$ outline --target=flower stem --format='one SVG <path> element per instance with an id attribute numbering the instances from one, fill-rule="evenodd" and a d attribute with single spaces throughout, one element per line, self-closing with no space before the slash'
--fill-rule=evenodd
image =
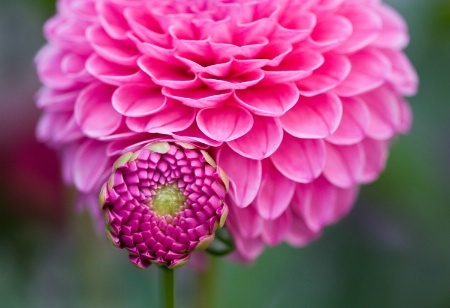
<path id="1" fill-rule="evenodd" d="M 208 255 L 208 267 L 203 271 L 199 272 L 198 276 L 197 295 L 197 303 L 196 308 L 207 308 L 214 307 L 215 293 L 215 286 L 217 270 L 217 263 L 219 258 L 212 255 Z"/>
<path id="2" fill-rule="evenodd" d="M 174 270 L 164 267 L 162 267 L 163 292 L 164 294 L 164 308 L 174 308 Z"/>

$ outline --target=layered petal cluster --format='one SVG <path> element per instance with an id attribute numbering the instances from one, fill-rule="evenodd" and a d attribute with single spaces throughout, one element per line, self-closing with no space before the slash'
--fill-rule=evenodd
<path id="1" fill-rule="evenodd" d="M 166 142 L 157 142 L 147 145 L 138 151 L 124 154 L 115 162 L 108 182 L 104 184 L 99 197 L 107 225 L 107 233 L 115 245 L 128 251 L 132 263 L 141 268 L 146 267 L 153 263 L 171 268 L 179 267 L 187 262 L 192 251 L 204 251 L 214 239 L 216 229 L 224 225 L 228 212 L 228 207 L 223 203 L 228 185 L 228 179 L 207 153 L 190 146 L 182 144 L 170 144 Z"/>
<path id="2" fill-rule="evenodd" d="M 37 105 L 45 111 L 38 126 L 38 137 L 62 151 L 65 182 L 76 185 L 85 199 L 92 200 L 107 177 L 109 168 L 118 156 L 154 140 L 168 139 L 194 143 L 207 149 L 229 176 L 231 185 L 227 203 L 231 209 L 227 225 L 236 243 L 238 258 L 246 260 L 255 259 L 264 247 L 286 241 L 293 245 L 304 245 L 317 236 L 323 227 L 339 219 L 349 210 L 360 184 L 375 181 L 385 164 L 389 144 L 393 137 L 408 130 L 412 113 L 402 97 L 416 93 L 417 75 L 402 50 L 409 41 L 405 23 L 395 11 L 379 0 L 59 0 L 57 14 L 45 24 L 45 35 L 49 42 L 36 57 L 38 73 L 44 85 L 38 94 Z"/>

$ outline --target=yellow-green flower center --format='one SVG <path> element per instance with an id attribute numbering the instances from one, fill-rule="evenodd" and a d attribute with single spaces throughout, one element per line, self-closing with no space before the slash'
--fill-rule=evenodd
<path id="1" fill-rule="evenodd" d="M 172 185 L 167 185 L 159 187 L 156 191 L 152 199 L 151 203 L 151 207 L 154 213 L 159 216 L 170 215 L 172 216 L 179 211 L 186 200 L 186 197 L 183 193 L 179 188 Z"/>

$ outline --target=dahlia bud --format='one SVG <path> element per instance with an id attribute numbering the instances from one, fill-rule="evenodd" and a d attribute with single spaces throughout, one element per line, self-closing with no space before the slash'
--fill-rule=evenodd
<path id="1" fill-rule="evenodd" d="M 187 262 L 192 252 L 205 250 L 214 239 L 215 231 L 223 226 L 227 216 L 228 208 L 224 201 L 228 186 L 228 179 L 222 170 L 205 151 L 196 148 L 190 144 L 180 143 L 157 142 L 148 145 L 134 153 L 127 153 L 118 158 L 112 169 L 112 174 L 101 190 L 99 201 L 105 215 L 107 234 L 117 247 L 126 249 L 129 253 L 130 261 L 140 268 L 145 268 L 152 263 L 173 268 L 181 266 Z"/>

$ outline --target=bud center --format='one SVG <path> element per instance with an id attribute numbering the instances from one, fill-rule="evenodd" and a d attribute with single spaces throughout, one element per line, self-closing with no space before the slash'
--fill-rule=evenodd
<path id="1" fill-rule="evenodd" d="M 160 187 L 156 190 L 151 202 L 151 207 L 155 214 L 159 216 L 170 215 L 172 216 L 179 211 L 186 200 L 186 197 L 181 190 L 173 185 L 166 185 Z"/>

